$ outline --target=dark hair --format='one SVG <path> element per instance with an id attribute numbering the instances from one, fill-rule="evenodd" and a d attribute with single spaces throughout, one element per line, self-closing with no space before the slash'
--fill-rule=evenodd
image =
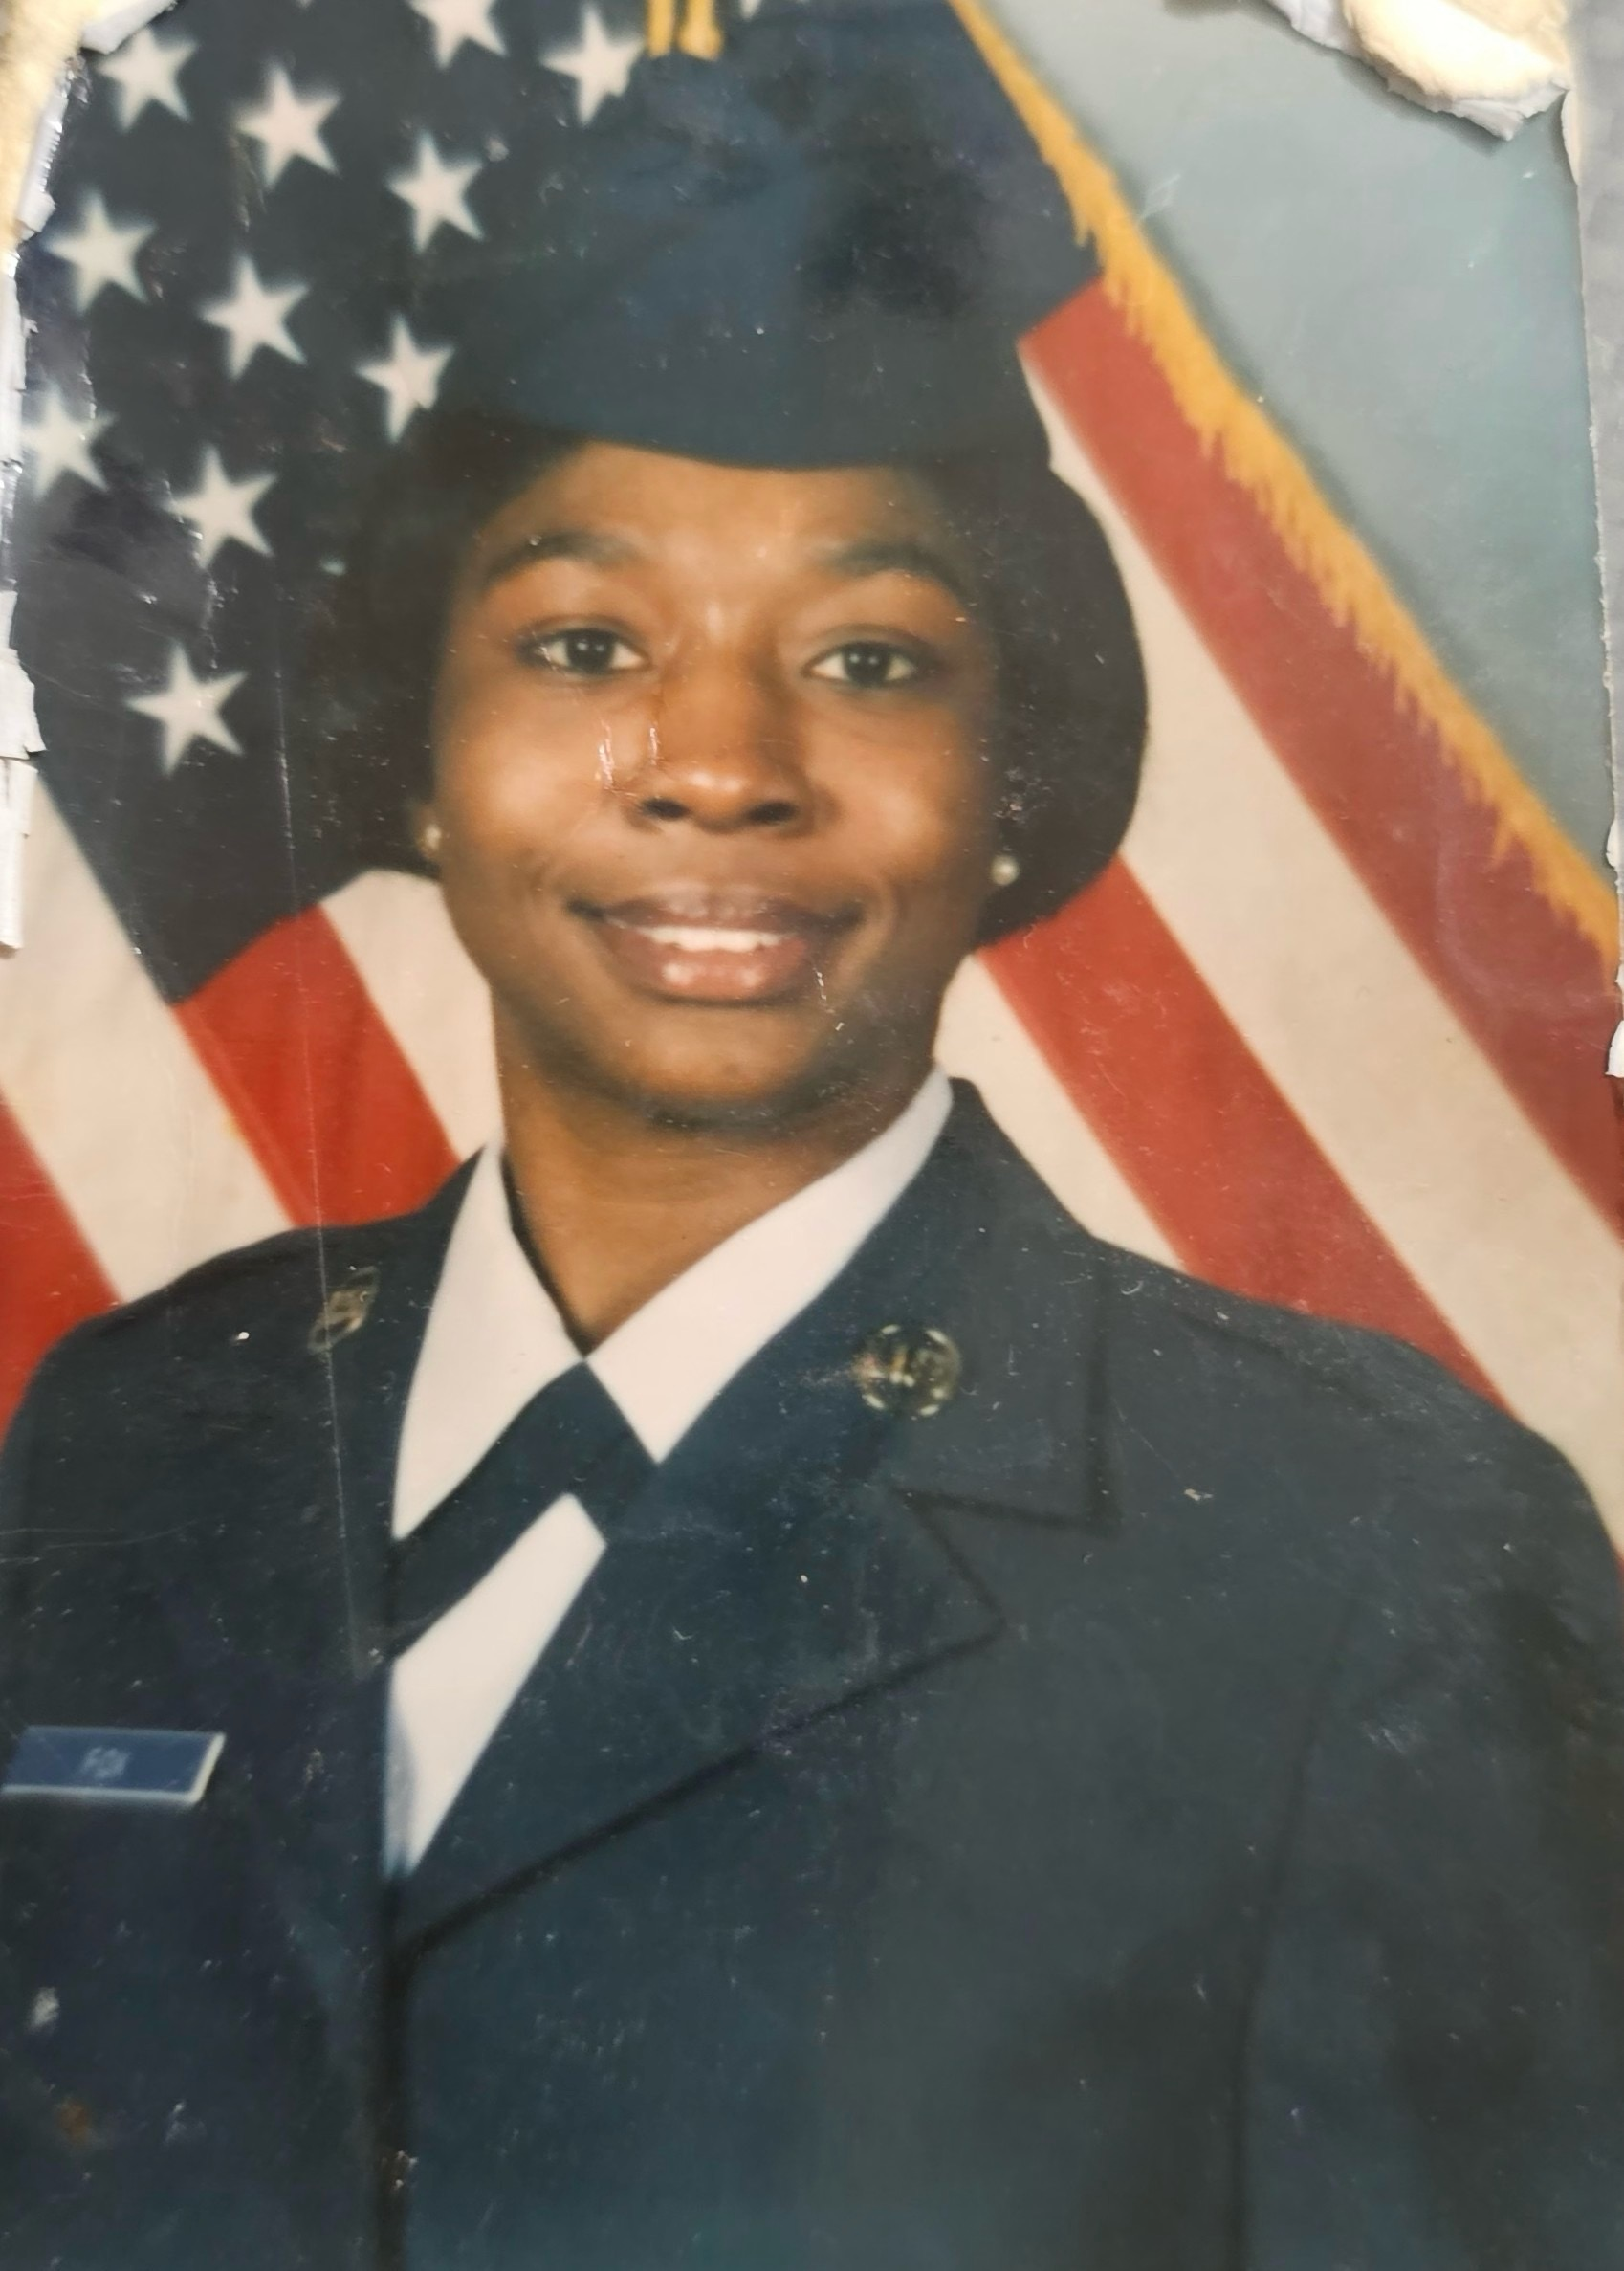
<path id="1" fill-rule="evenodd" d="M 1146 687 L 1130 608 L 1108 543 L 1086 504 L 1027 450 L 1009 450 L 911 466 L 943 508 L 974 565 L 979 612 L 997 654 L 1000 836 L 1021 864 L 1018 882 L 994 895 L 984 936 L 994 937 L 1053 912 L 1101 871 L 1120 844 L 1135 802 L 1146 723 Z M 429 716 L 452 579 L 469 542 L 502 504 L 580 444 L 580 437 L 466 412 L 430 413 L 419 420 L 368 498 L 310 638 L 301 706 L 307 819 L 318 837 L 343 848 L 344 865 L 426 871 L 412 836 L 408 807 L 430 791 Z"/>

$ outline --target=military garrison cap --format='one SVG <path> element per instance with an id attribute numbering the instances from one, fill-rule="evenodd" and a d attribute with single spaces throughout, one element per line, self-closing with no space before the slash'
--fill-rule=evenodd
<path id="1" fill-rule="evenodd" d="M 940 0 L 866 0 L 773 13 L 735 27 L 714 60 L 675 55 L 647 60 L 576 143 L 568 175 L 528 165 L 516 147 L 503 166 L 484 260 L 470 266 L 440 328 L 458 343 L 440 386 L 439 405 L 716 461 L 791 467 L 944 458 L 989 445 L 1043 447 L 1016 353 L 1019 335 L 1086 279 L 1091 270 L 1056 181 L 957 20 Z"/>

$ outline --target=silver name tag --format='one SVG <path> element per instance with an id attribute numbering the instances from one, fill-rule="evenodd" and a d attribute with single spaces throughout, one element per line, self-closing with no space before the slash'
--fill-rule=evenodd
<path id="1" fill-rule="evenodd" d="M 184 1811 L 201 1799 L 224 1743 L 224 1734 L 166 1730 L 36 1726 L 24 1730 L 0 1786 L 0 1798 L 53 1798 L 84 1802 L 130 1804 Z"/>

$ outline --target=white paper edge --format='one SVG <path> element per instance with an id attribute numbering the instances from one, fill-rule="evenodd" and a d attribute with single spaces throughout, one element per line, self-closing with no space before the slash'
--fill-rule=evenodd
<path id="1" fill-rule="evenodd" d="M 1425 110 L 1456 116 L 1501 139 L 1508 139 L 1530 118 L 1549 108 L 1569 90 L 1570 74 L 1554 68 L 1546 77 L 1531 69 L 1527 80 L 1513 91 L 1459 84 L 1421 85 L 1369 46 L 1344 11 L 1343 0 L 1270 0 L 1270 4 L 1302 36 L 1337 53 L 1352 55 L 1376 70 L 1391 89 Z"/>
<path id="2" fill-rule="evenodd" d="M 17 295 L 17 245 L 47 224 L 55 206 L 47 186 L 57 148 L 74 66 L 64 66 L 38 118 L 17 201 L 14 240 L 0 256 L 0 542 L 7 537 L 22 468 L 23 447 L 21 407 L 26 370 L 27 333 Z M 33 759 L 43 747 L 30 681 L 10 641 L 17 591 L 8 583 L 0 586 L 0 955 L 15 954 L 24 944 L 24 862 L 36 774 Z M 173 5 L 173 0 L 126 0 L 81 30 L 80 46 L 100 54 L 109 53 Z"/>

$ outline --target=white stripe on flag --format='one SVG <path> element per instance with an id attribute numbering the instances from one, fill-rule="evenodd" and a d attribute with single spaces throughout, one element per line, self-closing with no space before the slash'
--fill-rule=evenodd
<path id="1" fill-rule="evenodd" d="M 453 932 L 438 889 L 425 878 L 378 871 L 361 875 L 322 903 L 374 1005 L 409 1063 L 459 1158 L 469 1155 L 500 1131 L 501 1117 L 491 1039 L 491 1013 L 487 990 Z"/>
<path id="2" fill-rule="evenodd" d="M 1117 551 L 1144 644 L 1152 696 L 1152 744 L 1145 787 L 1124 853 L 1133 873 L 1286 1101 L 1420 1285 L 1515 1410 L 1571 1457 L 1624 1539 L 1624 1400 L 1617 1392 L 1624 1252 L 1419 966 L 1271 751 L 1057 413 L 1044 403 L 1059 470 L 1097 510 Z"/>
<path id="3" fill-rule="evenodd" d="M 287 1227 L 287 1218 L 174 1019 L 151 984 L 120 924 L 46 794 L 36 797 L 29 851 L 29 936 L 24 949 L 0 964 L 0 1093 L 116 1290 L 126 1299 L 153 1289 L 202 1259 Z"/>

